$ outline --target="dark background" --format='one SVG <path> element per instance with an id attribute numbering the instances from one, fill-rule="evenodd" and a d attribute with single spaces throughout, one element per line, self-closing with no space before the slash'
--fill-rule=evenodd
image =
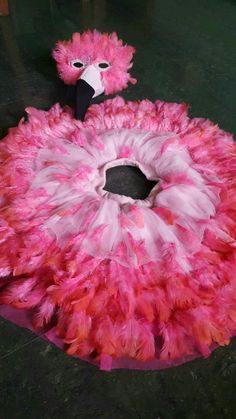
<path id="1" fill-rule="evenodd" d="M 67 96 L 65 87 L 57 76 L 54 62 L 51 58 L 51 49 L 57 39 L 69 38 L 72 32 L 93 28 L 103 31 L 117 31 L 120 37 L 137 48 L 132 75 L 138 79 L 138 84 L 121 93 L 124 97 L 133 100 L 147 98 L 190 103 L 190 115 L 210 118 L 224 129 L 236 134 L 236 1 L 232 0 L 49 0 L 10 0 L 10 17 L 0 17 L 0 129 L 1 137 L 6 133 L 7 127 L 16 125 L 24 113 L 24 108 L 28 105 L 46 109 L 57 101 L 64 103 Z M 83 362 L 70 358 L 54 347 L 29 332 L 0 319 L 0 419 L 98 419 L 137 419 L 236 419 L 236 341 L 232 342 L 228 347 L 218 348 L 208 360 L 198 360 L 171 370 L 152 372 L 121 370 L 105 373 Z"/>

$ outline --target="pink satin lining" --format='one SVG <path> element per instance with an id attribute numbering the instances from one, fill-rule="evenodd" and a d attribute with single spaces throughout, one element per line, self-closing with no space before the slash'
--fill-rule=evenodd
<path id="1" fill-rule="evenodd" d="M 163 361 L 156 359 L 157 360 L 145 361 L 145 362 L 133 360 L 129 358 L 113 358 L 108 355 L 102 355 L 100 360 L 100 364 L 94 360 L 91 358 L 78 358 L 80 359 L 94 365 L 98 366 L 100 365 L 100 369 L 104 371 L 109 371 L 113 369 L 155 370 L 168 369 L 166 368 L 176 367 L 180 365 L 193 360 L 202 356 L 198 353 L 183 357 L 182 358 L 170 361 Z M 34 329 L 26 312 L 26 311 L 14 309 L 6 305 L 0 305 L 0 316 L 9 321 L 19 326 L 30 330 L 41 337 L 43 339 L 48 341 L 52 343 L 59 348 L 63 350 L 64 349 L 64 345 L 61 339 L 56 336 L 54 328 L 43 334 L 39 334 L 37 330 Z M 218 347 L 215 343 L 211 348 L 212 351 Z"/>

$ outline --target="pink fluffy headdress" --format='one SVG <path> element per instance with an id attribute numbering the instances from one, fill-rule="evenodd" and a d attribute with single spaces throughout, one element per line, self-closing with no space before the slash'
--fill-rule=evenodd
<path id="1" fill-rule="evenodd" d="M 82 74 L 86 67 L 92 65 L 98 68 L 101 74 L 105 94 L 113 94 L 127 87 L 129 81 L 135 85 L 136 79 L 132 78 L 128 71 L 132 66 L 132 60 L 135 49 L 131 46 L 123 44 L 122 40 L 119 40 L 116 33 L 101 33 L 96 30 L 91 31 L 89 30 L 81 34 L 79 33 L 74 33 L 69 41 L 58 41 L 53 52 L 53 56 L 56 61 L 59 74 L 62 80 L 67 84 L 75 84 Z"/>

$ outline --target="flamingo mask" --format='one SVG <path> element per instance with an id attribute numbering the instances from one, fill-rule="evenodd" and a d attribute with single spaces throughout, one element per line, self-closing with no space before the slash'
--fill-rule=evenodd
<path id="1" fill-rule="evenodd" d="M 127 87 L 128 82 L 135 84 L 137 80 L 130 76 L 128 71 L 132 66 L 132 60 L 135 49 L 131 46 L 125 45 L 118 38 L 115 33 L 109 34 L 102 34 L 95 30 L 93 31 L 88 31 L 82 34 L 77 33 L 73 34 L 72 39 L 68 41 L 58 41 L 53 52 L 53 57 L 55 58 L 60 76 L 65 83 L 76 85 L 75 103 L 75 113 L 76 119 L 83 120 L 91 99 L 103 93 L 108 94 L 115 93 Z"/>

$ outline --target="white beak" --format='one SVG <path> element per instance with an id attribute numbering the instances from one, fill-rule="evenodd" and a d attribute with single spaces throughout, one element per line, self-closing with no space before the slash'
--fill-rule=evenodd
<path id="1" fill-rule="evenodd" d="M 93 65 L 89 65 L 84 71 L 81 76 L 80 79 L 84 80 L 85 81 L 93 88 L 95 92 L 93 96 L 93 98 L 103 93 L 104 91 L 104 87 L 102 83 L 102 80 L 100 71 Z"/>

